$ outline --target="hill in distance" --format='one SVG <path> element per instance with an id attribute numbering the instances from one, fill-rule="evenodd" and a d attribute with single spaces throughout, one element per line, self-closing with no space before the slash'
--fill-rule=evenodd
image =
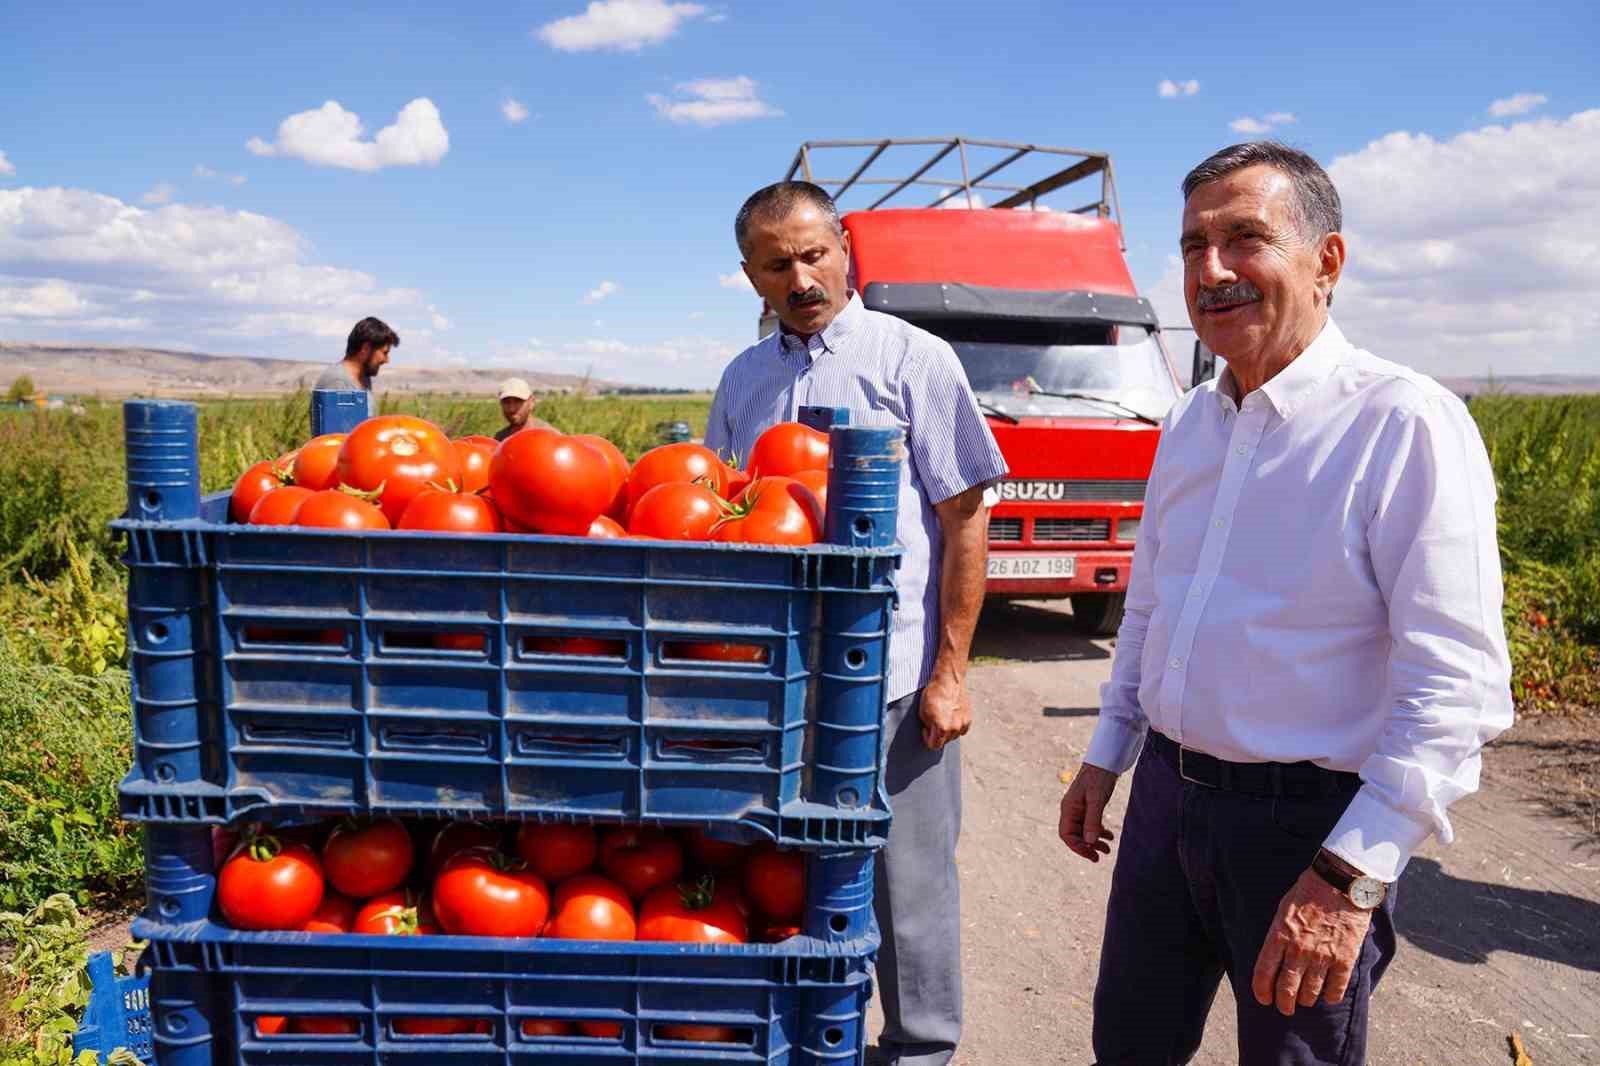
<path id="1" fill-rule="evenodd" d="M 142 348 L 0 342 L 0 389 L 23 374 L 32 378 L 37 389 L 46 393 L 113 398 L 133 395 L 198 397 L 261 396 L 290 392 L 310 385 L 328 363 Z M 528 380 L 536 392 L 571 391 L 586 387 L 598 390 L 618 388 L 616 383 L 514 367 L 419 367 L 390 363 L 379 373 L 379 390 L 495 396 L 499 382 L 514 375 Z"/>

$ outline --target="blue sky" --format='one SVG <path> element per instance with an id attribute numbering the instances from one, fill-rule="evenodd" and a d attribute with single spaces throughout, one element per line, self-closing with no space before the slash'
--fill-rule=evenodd
<path id="1" fill-rule="evenodd" d="M 1435 373 L 1590 371 L 1600 318 L 1600 18 L 1593 3 L 1544 3 L 1519 10 L 1457 3 L 1305 5 L 1094 5 L 1067 3 L 770 4 L 562 0 L 461 15 L 424 4 L 219 14 L 217 5 L 169 5 L 155 14 L 122 6 L 6 5 L 0 22 L 0 339 L 144 344 L 313 359 L 335 358 L 354 318 L 377 313 L 401 330 L 400 363 L 485 362 L 659 384 L 711 385 L 724 361 L 755 337 L 755 297 L 724 279 L 738 270 L 730 218 L 748 191 L 779 178 L 802 139 L 956 134 L 1108 150 L 1116 165 L 1132 268 L 1170 322 L 1184 324 L 1172 266 L 1184 170 L 1214 150 L 1264 126 L 1328 164 L 1344 195 L 1353 256 L 1338 315 L 1358 344 Z"/>

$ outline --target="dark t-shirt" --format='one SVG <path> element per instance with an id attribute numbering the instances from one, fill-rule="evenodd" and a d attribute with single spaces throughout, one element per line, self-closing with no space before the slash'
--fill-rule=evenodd
<path id="1" fill-rule="evenodd" d="M 534 428 L 556 429 L 553 425 L 542 419 L 530 416 L 524 424 L 520 426 L 508 424 L 494 434 L 494 440 L 502 441 L 521 429 Z"/>

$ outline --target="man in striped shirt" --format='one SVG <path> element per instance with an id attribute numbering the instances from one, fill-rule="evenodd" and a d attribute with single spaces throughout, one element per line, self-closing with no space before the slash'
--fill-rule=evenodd
<path id="1" fill-rule="evenodd" d="M 737 214 L 735 229 L 746 276 L 780 318 L 781 327 L 739 355 L 724 371 L 711 411 L 705 442 L 710 447 L 743 460 L 763 430 L 776 423 L 796 419 L 800 405 L 846 406 L 855 425 L 895 425 L 906 434 L 908 457 L 903 469 L 896 530 L 905 555 L 898 575 L 899 605 L 891 636 L 885 735 L 889 744 L 885 777 L 893 811 L 889 843 L 878 862 L 875 906 L 884 940 L 877 969 L 886 1024 L 879 1045 L 892 1066 L 943 1066 L 954 1054 L 961 1028 L 959 887 L 955 859 L 961 807 L 959 743 L 972 724 L 964 673 L 986 579 L 987 517 L 985 489 L 1006 474 L 1006 465 L 971 391 L 964 370 L 948 343 L 895 317 L 867 310 L 847 283 L 851 246 L 830 196 L 810 182 L 781 182 L 754 193 Z"/>

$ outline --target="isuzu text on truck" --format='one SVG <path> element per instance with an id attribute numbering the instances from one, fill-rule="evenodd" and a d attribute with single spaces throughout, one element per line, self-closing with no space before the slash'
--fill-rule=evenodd
<path id="1" fill-rule="evenodd" d="M 1138 295 L 1126 264 L 1111 161 L 1106 154 L 1014 143 L 957 138 L 929 140 L 817 141 L 803 143 L 785 177 L 810 181 L 834 194 L 852 242 L 852 285 L 870 309 L 897 315 L 942 337 L 954 347 L 1010 467 L 989 523 L 988 595 L 1000 597 L 1070 597 L 1075 623 L 1090 634 L 1113 634 L 1121 621 L 1134 545 L 1161 419 L 1181 390 L 1150 302 Z M 1097 177 L 1095 197 L 1061 211 L 1041 204 L 1040 198 Z M 1022 186 L 995 179 L 1048 162 L 1045 175 Z M 918 193 L 931 197 L 922 207 L 883 206 Z M 764 307 L 761 333 L 777 327 L 776 317 Z M 908 177 L 884 177 L 873 170 L 911 168 Z M 849 209 L 846 196 L 869 200 L 862 209 Z M 819 161 L 839 172 L 818 171 Z"/>

